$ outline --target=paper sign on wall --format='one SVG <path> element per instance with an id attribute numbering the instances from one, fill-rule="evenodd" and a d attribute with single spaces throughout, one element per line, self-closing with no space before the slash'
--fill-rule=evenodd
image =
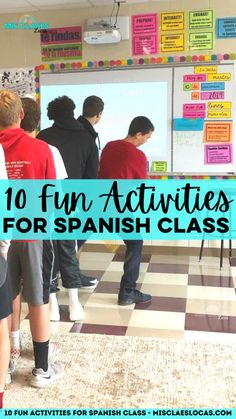
<path id="1" fill-rule="evenodd" d="M 136 15 L 132 16 L 132 55 L 145 55 L 154 54 L 158 52 L 157 25 L 157 14 L 153 13 L 154 14 L 146 14 Z"/>
<path id="2" fill-rule="evenodd" d="M 82 59 L 82 40 L 81 42 L 82 34 L 82 28 L 79 26 L 75 26 L 73 27 L 55 28 L 44 31 L 40 33 L 41 45 L 41 53 L 43 62 L 47 61 L 60 60 L 67 60 Z"/>
<path id="3" fill-rule="evenodd" d="M 183 30 L 184 28 L 184 12 L 174 12 L 176 13 L 170 12 L 172 13 L 161 13 L 161 30 L 164 31 L 168 31 Z"/>
<path id="4" fill-rule="evenodd" d="M 223 143 L 228 142 L 230 143 L 232 140 L 232 122 L 216 122 L 212 123 L 206 122 L 204 128 L 204 142 L 206 143 L 210 143 L 215 142 L 215 143 L 219 142 Z"/>
<path id="5" fill-rule="evenodd" d="M 231 17 L 233 18 L 218 18 L 216 21 L 216 30 L 217 38 L 221 39 L 226 38 L 235 38 L 236 36 L 236 17 Z"/>
<path id="6" fill-rule="evenodd" d="M 185 47 L 185 40 L 184 33 L 180 33 L 182 34 L 175 34 L 161 35 L 161 52 L 173 52 L 184 51 Z"/>
<path id="7" fill-rule="evenodd" d="M 213 24 L 214 26 L 213 19 L 213 10 L 198 10 L 196 11 L 190 11 L 189 14 L 189 28 L 190 30 L 209 29 L 213 29 Z"/>
<path id="8" fill-rule="evenodd" d="M 167 170 L 167 162 L 165 161 L 153 161 L 151 167 L 151 171 L 154 172 L 166 172 Z"/>
<path id="9" fill-rule="evenodd" d="M 223 164 L 232 163 L 232 146 L 231 144 L 225 145 L 205 145 L 205 150 L 204 163 L 207 164 Z"/>
<path id="10" fill-rule="evenodd" d="M 189 50 L 212 50 L 213 48 L 213 38 L 214 40 L 213 32 L 198 32 L 194 33 L 190 32 L 189 35 Z"/>

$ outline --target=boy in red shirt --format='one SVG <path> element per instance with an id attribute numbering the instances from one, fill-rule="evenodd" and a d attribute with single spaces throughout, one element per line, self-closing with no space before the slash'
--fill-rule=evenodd
<path id="1" fill-rule="evenodd" d="M 60 364 L 48 362 L 48 356 L 50 325 L 49 300 L 49 292 L 51 275 L 54 257 L 52 244 L 50 240 L 39 241 L 12 241 L 11 245 L 8 252 L 8 269 L 7 276 L 10 280 L 14 299 L 19 296 L 21 289 L 21 281 L 23 278 L 23 296 L 29 307 L 30 328 L 32 336 L 35 360 L 35 367 L 32 371 L 31 385 L 37 387 L 44 387 L 59 378 L 63 375 L 63 370 Z M 5 90 L 0 90 L 0 142 L 5 153 L 5 157 L 8 179 L 55 179 L 56 175 L 53 157 L 48 145 L 42 141 L 36 140 L 27 135 L 24 130 L 20 128 L 20 123 L 24 116 L 21 100 L 16 93 Z"/>
<path id="2" fill-rule="evenodd" d="M 138 147 L 144 144 L 151 136 L 154 130 L 154 126 L 149 119 L 143 116 L 138 116 L 132 120 L 129 128 L 128 135 L 122 140 L 112 141 L 106 144 L 102 152 L 100 162 L 99 178 L 104 179 L 147 179 L 147 159 L 145 155 Z M 138 279 L 142 252 L 143 240 L 124 240 L 126 247 L 126 251 L 124 265 L 124 272 L 121 280 L 118 301 L 118 305 L 129 305 L 135 303 L 145 303 L 151 301 L 151 295 L 142 293 L 136 289 L 136 283 Z"/>

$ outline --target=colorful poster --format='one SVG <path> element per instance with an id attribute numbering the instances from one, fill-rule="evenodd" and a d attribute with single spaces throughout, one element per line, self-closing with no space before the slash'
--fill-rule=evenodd
<path id="1" fill-rule="evenodd" d="M 206 122 L 204 128 L 204 142 L 206 143 L 210 143 L 214 142 L 215 143 L 219 142 L 223 143 L 228 142 L 230 143 L 232 140 L 232 122 L 213 122 L 215 123 Z"/>
<path id="2" fill-rule="evenodd" d="M 185 38 L 184 33 L 180 33 L 182 34 L 175 34 L 161 35 L 161 52 L 173 52 L 184 51 L 185 47 Z"/>
<path id="3" fill-rule="evenodd" d="M 199 10 L 195 11 L 190 11 L 189 14 L 189 29 L 192 30 L 211 29 L 215 28 L 214 27 L 214 26 L 213 10 Z"/>
<path id="4" fill-rule="evenodd" d="M 172 12 L 170 13 L 161 13 L 161 30 L 164 31 L 169 31 L 184 30 L 185 28 L 185 16 L 184 12 Z"/>
<path id="5" fill-rule="evenodd" d="M 213 48 L 213 43 L 214 37 L 213 32 L 198 32 L 194 33 L 190 32 L 189 35 L 189 50 L 212 50 Z"/>
<path id="6" fill-rule="evenodd" d="M 151 171 L 154 172 L 166 172 L 167 170 L 167 162 L 165 161 L 153 161 L 151 167 Z"/>
<path id="7" fill-rule="evenodd" d="M 211 66 L 195 66 L 194 69 L 194 73 L 197 74 L 208 74 L 217 73 L 218 69 L 218 67 L 213 65 Z"/>
<path id="8" fill-rule="evenodd" d="M 40 33 L 41 45 L 41 54 L 43 62 L 47 61 L 60 60 L 67 60 L 82 59 L 82 30 L 81 26 L 75 26 L 73 27 L 55 28 L 44 31 Z"/>
<path id="9" fill-rule="evenodd" d="M 60 60 L 60 59 L 64 60 L 68 60 L 81 59 L 82 57 L 82 44 L 66 44 L 64 45 L 55 45 L 45 46 L 41 47 L 41 54 L 42 60 L 43 62 L 50 61 Z"/>
<path id="10" fill-rule="evenodd" d="M 136 15 L 132 16 L 132 55 L 145 55 L 156 54 L 158 51 L 158 41 L 157 18 L 157 14 L 144 14 L 140 15 Z"/>
<path id="11" fill-rule="evenodd" d="M 216 35 L 218 39 L 229 38 L 235 38 L 236 36 L 236 17 L 231 17 L 233 18 L 220 18 L 216 19 Z"/>
<path id="12" fill-rule="evenodd" d="M 223 145 L 205 145 L 204 165 L 205 164 L 223 164 L 232 163 L 232 145 L 230 144 L 228 144 Z"/>
<path id="13" fill-rule="evenodd" d="M 133 55 L 146 55 L 153 54 L 157 53 L 157 37 L 154 33 L 154 35 L 149 35 L 137 36 L 133 37 L 132 42 L 132 47 Z"/>
<path id="14" fill-rule="evenodd" d="M 151 33 L 157 33 L 157 15 L 158 14 L 155 13 L 151 14 L 147 14 L 133 15 L 132 18 L 132 36 L 138 35 L 142 35 L 146 33 L 150 34 Z"/>

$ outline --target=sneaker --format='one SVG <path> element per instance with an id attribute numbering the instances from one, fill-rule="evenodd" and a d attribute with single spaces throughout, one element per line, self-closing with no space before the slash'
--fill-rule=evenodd
<path id="1" fill-rule="evenodd" d="M 80 273 L 81 282 L 82 284 L 80 288 L 81 289 L 95 289 L 98 283 L 98 280 L 96 278 L 84 275 L 85 274 Z"/>
<path id="2" fill-rule="evenodd" d="M 30 385 L 37 388 L 42 388 L 50 384 L 59 379 L 63 376 L 64 372 L 63 367 L 59 364 L 50 362 L 49 364 L 48 371 L 45 372 L 43 369 L 39 368 L 34 368 L 32 371 L 32 376 L 30 381 Z"/>
<path id="3" fill-rule="evenodd" d="M 118 296 L 118 304 L 121 305 L 130 305 L 136 303 L 146 303 L 151 301 L 152 300 L 152 296 L 148 294 L 145 294 L 141 292 L 136 289 L 130 289 L 132 290 L 125 289 L 121 289 Z"/>

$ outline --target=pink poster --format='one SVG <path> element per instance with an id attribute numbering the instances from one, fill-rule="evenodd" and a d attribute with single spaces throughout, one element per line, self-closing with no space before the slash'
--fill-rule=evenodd
<path id="1" fill-rule="evenodd" d="M 158 41 L 157 18 L 157 14 L 153 13 L 154 14 L 148 14 L 136 15 L 132 16 L 132 55 L 145 55 L 156 54 L 158 51 Z"/>
<path id="2" fill-rule="evenodd" d="M 232 163 L 232 144 L 225 144 L 223 145 L 207 145 L 205 146 L 205 150 L 204 163 L 207 164 L 223 164 Z"/>
<path id="3" fill-rule="evenodd" d="M 183 104 L 183 118 L 194 118 L 192 119 L 199 118 L 205 118 L 206 116 L 206 104 L 204 103 L 192 103 L 188 104 Z"/>
<path id="4" fill-rule="evenodd" d="M 144 55 L 155 54 L 157 51 L 157 39 L 156 35 L 145 35 L 143 36 L 137 36 L 133 37 L 132 41 L 132 45 L 133 55 Z"/>
<path id="5" fill-rule="evenodd" d="M 202 82 L 206 81 L 206 74 L 194 74 L 192 75 L 184 75 L 183 80 L 183 82 Z"/>
<path id="6" fill-rule="evenodd" d="M 157 34 L 157 14 L 153 13 L 155 14 L 147 14 L 133 15 L 132 18 L 132 36 L 141 35 L 148 33 L 148 34 L 153 33 Z"/>

